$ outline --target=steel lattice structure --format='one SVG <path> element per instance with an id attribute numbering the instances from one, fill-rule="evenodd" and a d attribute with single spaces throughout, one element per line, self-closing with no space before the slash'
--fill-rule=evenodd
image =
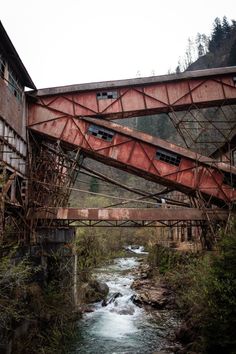
<path id="1" fill-rule="evenodd" d="M 28 94 L 28 128 L 37 139 L 51 142 L 51 152 L 56 143 L 63 151 L 63 156 L 68 155 L 74 150 L 79 151 L 81 156 L 88 156 L 105 164 L 113 166 L 165 186 L 171 191 L 176 190 L 188 196 L 190 206 L 197 208 L 189 214 L 189 220 L 195 220 L 199 210 L 205 215 L 197 221 L 203 225 L 209 224 L 213 234 L 212 222 L 217 219 L 218 207 L 224 208 L 229 211 L 233 208 L 236 198 L 236 169 L 233 165 L 234 138 L 236 130 L 235 108 L 236 102 L 236 69 L 233 67 L 190 72 L 174 75 L 68 86 L 33 91 Z M 114 123 L 110 120 L 142 116 L 144 120 L 146 115 L 166 113 L 183 140 L 185 147 L 177 145 Z M 50 199 L 46 204 L 49 208 L 55 206 L 67 206 L 57 197 L 60 186 L 57 179 L 45 181 L 54 184 L 55 192 L 50 205 Z M 35 174 L 33 179 L 40 181 L 39 172 L 43 165 L 34 166 L 37 159 L 31 163 L 31 169 Z M 49 219 L 46 208 L 45 214 L 35 213 L 40 220 Z M 146 220 L 143 213 L 143 220 L 139 220 L 143 226 Z M 224 145 L 224 154 L 218 153 Z M 53 162 L 59 165 L 59 157 Z M 135 225 L 135 210 L 132 219 Z M 184 218 L 178 215 L 177 222 Z M 118 226 L 120 220 L 114 220 Z M 90 225 L 94 224 L 91 218 Z M 67 218 L 73 220 L 72 216 Z M 217 159 L 213 158 L 218 154 Z"/>

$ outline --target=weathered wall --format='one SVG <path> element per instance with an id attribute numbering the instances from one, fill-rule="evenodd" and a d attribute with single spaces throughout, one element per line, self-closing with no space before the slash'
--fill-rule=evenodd
<path id="1" fill-rule="evenodd" d="M 8 86 L 6 82 L 0 77 L 0 115 L 18 134 L 24 139 L 26 139 L 26 127 L 25 116 L 25 98 L 23 93 L 23 98 L 24 99 L 20 100 L 14 96 L 13 92 L 10 91 Z"/>

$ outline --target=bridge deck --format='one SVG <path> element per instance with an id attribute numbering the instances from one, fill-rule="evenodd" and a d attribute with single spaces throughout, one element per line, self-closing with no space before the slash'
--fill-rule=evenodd
<path id="1" fill-rule="evenodd" d="M 159 222 L 166 221 L 201 221 L 208 220 L 205 212 L 201 210 L 192 208 L 183 208 L 179 209 L 167 208 L 48 208 L 45 210 L 39 210 L 29 212 L 29 219 L 58 220 L 91 221 L 155 221 Z M 217 209 L 210 209 L 207 211 L 209 219 L 217 221 L 228 219 L 229 212 L 225 210 Z"/>
<path id="2" fill-rule="evenodd" d="M 236 201 L 236 192 L 234 188 L 236 177 L 236 168 L 203 156 L 158 138 L 134 130 L 115 123 L 93 118 L 83 118 L 79 119 L 67 117 L 61 117 L 55 120 L 51 119 L 46 120 L 30 127 L 34 131 L 63 142 L 70 148 L 80 148 L 83 154 L 101 162 L 140 176 L 146 179 L 180 191 L 184 193 L 194 195 L 198 192 L 203 194 L 207 199 L 211 198 L 212 202 L 221 205 L 225 203 L 230 203 Z"/>
<path id="3" fill-rule="evenodd" d="M 33 98 L 29 105 L 28 128 L 55 140 L 64 142 L 70 149 L 80 148 L 82 153 L 94 159 L 187 194 L 194 196 L 200 194 L 217 205 L 228 204 L 236 201 L 236 168 L 226 164 L 222 164 L 218 162 L 162 140 L 113 123 L 105 120 L 144 115 L 154 112 L 172 112 L 176 110 L 191 109 L 236 103 L 236 67 L 189 72 L 181 74 L 111 82 L 56 88 L 41 90 L 29 93 Z"/>
<path id="4" fill-rule="evenodd" d="M 29 98 L 33 97 L 29 112 L 29 125 L 37 123 L 47 116 L 48 110 L 50 110 L 50 118 L 56 118 L 64 115 L 81 117 L 79 116 L 101 117 L 105 119 L 111 120 L 150 114 L 183 110 L 187 110 L 192 107 L 193 108 L 208 107 L 216 105 L 236 103 L 236 89 L 235 85 L 236 77 L 236 67 L 224 68 L 201 70 L 191 72 L 153 77 L 95 83 L 67 86 L 39 90 L 28 93 Z"/>

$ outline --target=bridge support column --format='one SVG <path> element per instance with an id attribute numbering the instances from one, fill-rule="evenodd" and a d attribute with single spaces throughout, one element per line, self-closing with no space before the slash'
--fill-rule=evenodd
<path id="1" fill-rule="evenodd" d="M 44 270 L 43 278 L 45 283 L 49 283 L 50 281 L 55 280 L 58 282 L 58 286 L 67 290 L 70 289 L 70 294 L 72 295 L 67 294 L 72 306 L 77 306 L 77 257 L 74 244 L 75 238 L 75 229 L 71 227 L 63 227 L 59 228 L 42 228 L 36 230 L 36 245 L 32 247 L 35 256 L 39 255 L 41 264 Z"/>

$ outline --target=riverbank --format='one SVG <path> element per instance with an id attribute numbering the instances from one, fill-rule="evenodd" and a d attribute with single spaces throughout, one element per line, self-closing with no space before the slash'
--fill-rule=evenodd
<path id="1" fill-rule="evenodd" d="M 85 313 L 82 319 L 78 323 L 78 333 L 79 339 L 76 344 L 73 353 L 82 353 L 87 354 L 96 352 L 101 354 L 120 353 L 147 353 L 151 354 L 159 352 L 166 353 L 174 353 L 170 338 L 169 340 L 173 328 L 177 326 L 177 320 L 173 310 L 165 308 L 161 309 L 156 308 L 152 310 L 136 304 L 134 298 L 137 294 L 132 285 L 140 278 L 139 272 L 141 268 L 138 256 L 131 256 L 116 259 L 113 264 L 96 269 L 94 273 L 95 279 L 104 282 L 108 285 L 109 289 L 108 300 L 106 306 L 101 301 L 93 304 L 92 312 Z"/>
<path id="2" fill-rule="evenodd" d="M 195 253 L 191 252 L 182 252 L 157 245 L 156 244 L 149 256 L 149 263 L 152 270 L 152 278 L 156 272 L 167 285 L 167 289 L 173 292 L 175 306 L 180 316 L 180 323 L 175 333 L 175 339 L 182 343 L 183 349 L 176 352 L 179 354 L 234 354 L 236 351 L 236 340 L 235 336 L 236 320 L 236 252 L 236 223 L 234 223 L 227 234 L 221 234 L 221 239 L 217 245 L 217 249 L 211 252 L 203 251 Z"/>

